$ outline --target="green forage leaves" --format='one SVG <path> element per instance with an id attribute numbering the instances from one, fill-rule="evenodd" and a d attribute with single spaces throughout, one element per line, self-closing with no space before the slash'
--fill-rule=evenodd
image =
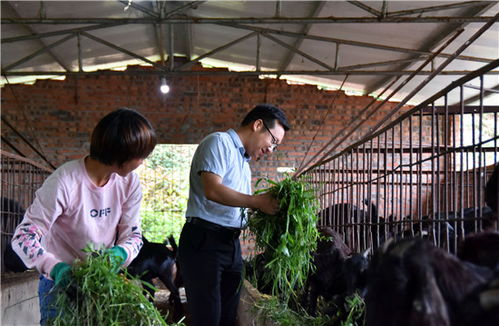
<path id="1" fill-rule="evenodd" d="M 49 321 L 48 325 L 80 326 L 87 325 L 134 325 L 167 326 L 165 320 L 154 306 L 145 296 L 139 280 L 128 275 L 117 274 L 112 271 L 113 265 L 109 251 L 94 250 L 90 244 L 84 251 L 90 253 L 84 261 L 76 261 L 72 266 L 72 282 L 69 288 L 60 289 L 56 292 L 55 307 L 59 313 L 54 319 Z"/>
<path id="2" fill-rule="evenodd" d="M 311 185 L 303 179 L 294 179 L 288 177 L 280 182 L 266 180 L 271 186 L 258 192 L 270 191 L 280 200 L 280 211 L 275 215 L 269 215 L 257 210 L 249 219 L 249 230 L 256 235 L 256 250 L 264 253 L 266 265 L 265 264 L 264 283 L 271 284 L 273 294 L 287 301 L 293 296 L 296 296 L 295 290 L 303 287 L 307 277 L 313 267 L 311 253 L 316 249 L 318 234 L 316 225 L 317 221 L 318 202 Z"/>

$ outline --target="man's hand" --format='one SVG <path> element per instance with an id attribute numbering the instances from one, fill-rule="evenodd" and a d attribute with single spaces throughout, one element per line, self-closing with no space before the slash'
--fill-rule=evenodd
<path id="1" fill-rule="evenodd" d="M 207 199 L 223 205 L 235 207 L 244 207 L 259 210 L 270 215 L 275 215 L 279 210 L 279 201 L 269 192 L 258 195 L 247 195 L 234 190 L 222 184 L 222 178 L 214 173 L 206 172 L 201 172 L 201 178 L 205 195 Z"/>
<path id="2" fill-rule="evenodd" d="M 274 195 L 269 192 L 264 193 L 259 195 L 255 195 L 255 199 L 257 203 L 256 208 L 266 214 L 273 215 L 274 215 L 278 212 L 280 208 L 278 199 L 273 196 Z"/>

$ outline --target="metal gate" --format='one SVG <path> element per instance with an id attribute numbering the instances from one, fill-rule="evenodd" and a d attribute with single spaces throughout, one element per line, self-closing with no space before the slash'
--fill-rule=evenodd
<path id="1" fill-rule="evenodd" d="M 4 251 L 6 244 L 10 243 L 13 233 L 23 217 L 25 209 L 31 204 L 34 199 L 36 190 L 40 188 L 45 179 L 54 171 L 36 162 L 8 152 L 1 151 L 1 195 L 2 199 L 1 206 L 1 216 L 2 222 L 1 237 L 2 259 L 2 266 L 4 262 Z"/>
<path id="2" fill-rule="evenodd" d="M 497 229 L 491 209 L 484 204 L 484 187 L 494 167 L 498 162 L 498 115 L 497 94 L 495 100 L 486 97 L 498 91 L 485 88 L 484 77 L 498 64 L 495 62 L 461 78 L 427 100 L 405 113 L 378 131 L 313 167 L 306 172 L 317 186 L 317 193 L 321 203 L 320 224 L 331 227 L 342 235 L 347 244 L 357 251 L 378 247 L 385 239 L 418 236 L 428 238 L 439 246 L 454 252 L 459 241 L 468 233 L 490 228 Z M 473 94 L 473 101 L 469 100 L 469 94 Z"/>

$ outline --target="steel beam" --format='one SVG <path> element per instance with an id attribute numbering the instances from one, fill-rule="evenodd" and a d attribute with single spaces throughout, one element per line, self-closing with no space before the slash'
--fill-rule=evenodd
<path id="1" fill-rule="evenodd" d="M 415 77 L 417 72 L 422 70 L 428 61 L 432 60 L 438 53 L 442 51 L 465 30 L 461 29 L 454 34 L 452 38 L 448 40 L 445 44 L 441 46 L 433 56 L 428 58 L 418 69 L 393 90 L 391 90 L 391 86 L 395 83 L 397 79 L 393 80 L 390 85 L 383 90 L 383 93 L 390 89 L 391 93 L 382 101 L 377 103 L 376 107 L 369 112 L 367 116 L 363 117 L 363 114 L 376 102 L 371 101 L 368 105 L 341 130 L 332 136 L 331 140 L 318 151 L 304 166 L 311 164 L 319 155 L 323 155 L 319 160 L 323 159 L 329 155 L 354 133 L 359 128 L 388 101 L 393 96 L 407 83 L 413 78 Z M 426 78 L 424 82 L 424 86 L 432 79 Z M 337 143 L 326 151 L 326 150 L 333 142 Z M 302 166 L 300 168 L 296 173 L 300 173 Z M 406 97 L 401 103 L 405 100 L 411 97 Z M 350 129 L 345 135 L 344 133 L 349 129 Z"/>
<path id="2" fill-rule="evenodd" d="M 97 42 L 119 51 L 144 62 L 152 65 L 160 70 L 167 70 L 167 68 L 142 56 L 138 55 L 137 54 L 127 50 L 109 42 L 85 32 L 82 32 L 81 35 L 83 35 L 90 39 L 91 39 Z"/>
<path id="3" fill-rule="evenodd" d="M 498 86 L 493 87 L 495 88 L 483 88 L 484 92 L 497 93 L 499 93 L 499 89 Z M 477 90 L 481 90 L 483 89 L 479 86 L 471 85 L 472 84 L 467 84 L 463 86 L 465 87 Z"/>
<path id="4" fill-rule="evenodd" d="M 444 68 L 453 61 L 452 57 L 445 60 L 437 69 L 433 71 L 431 75 L 427 78 L 413 90 L 393 108 L 390 111 L 386 116 L 365 135 L 365 138 L 367 138 L 383 125 L 390 120 L 390 119 L 403 105 L 425 86 L 436 76 L 442 73 Z M 488 22 L 488 23 L 484 25 L 465 42 L 455 51 L 454 56 L 456 57 L 478 38 L 494 24 L 499 18 L 499 13 Z M 445 42 L 449 44 L 449 41 Z"/>
<path id="5" fill-rule="evenodd" d="M 451 35 L 454 31 L 464 27 L 465 24 L 461 23 L 462 24 L 452 24 L 443 28 L 440 32 L 436 33 L 430 40 L 426 41 L 426 44 L 421 47 L 422 50 L 430 50 L 435 47 L 441 42 L 449 35 Z M 365 93 L 369 94 L 381 88 L 389 82 L 389 78 L 383 78 L 383 79 L 371 85 L 366 86 Z M 475 16 L 482 12 L 487 8 L 488 8 L 492 5 L 489 3 L 478 8 L 475 7 L 469 10 L 467 13 L 470 17 Z M 405 64 L 398 67 L 401 69 L 406 69 L 410 64 Z M 416 59 L 416 56 L 411 57 Z M 451 57 L 452 56 L 448 56 L 447 59 Z"/>
<path id="6" fill-rule="evenodd" d="M 256 61 L 255 68 L 256 66 L 256 71 L 260 71 L 261 69 L 261 58 L 260 60 L 261 54 L 261 35 L 259 32 L 257 35 L 257 40 L 256 57 Z"/>
<path id="7" fill-rule="evenodd" d="M 215 49 L 198 57 L 195 59 L 183 64 L 180 66 L 175 68 L 176 71 L 181 71 L 181 70 L 191 66 L 197 62 L 203 59 L 221 51 L 247 39 L 254 36 L 257 32 L 253 32 L 226 44 Z"/>
<path id="8" fill-rule="evenodd" d="M 9 70 L 28 61 L 37 56 L 43 53 L 49 53 L 50 55 L 50 49 L 51 49 L 61 44 L 74 37 L 74 35 L 69 35 L 65 37 L 48 45 L 43 46 L 42 48 L 29 55 L 24 57 L 17 61 L 7 66 L 3 67 L 2 66 L 2 70 L 8 71 Z M 63 68 L 65 68 L 64 65 Z"/>
<path id="9" fill-rule="evenodd" d="M 77 44 L 78 62 L 78 71 L 83 71 L 83 58 L 81 42 L 81 33 L 77 33 Z"/>
<path id="10" fill-rule="evenodd" d="M 309 55 L 304 52 L 299 50 L 288 44 L 270 35 L 263 33 L 262 34 L 263 36 L 267 38 L 292 51 L 315 63 L 329 70 L 334 70 L 334 68 L 315 58 Z"/>
<path id="11" fill-rule="evenodd" d="M 483 97 L 481 98 L 484 98 L 496 93 L 499 92 L 499 84 L 490 89 L 484 90 Z M 474 102 L 480 99 L 480 94 L 475 95 L 465 100 L 464 103 L 466 105 Z M 461 103 L 458 102 L 452 105 L 457 105 Z"/>
<path id="12" fill-rule="evenodd" d="M 291 32 L 274 29 L 264 28 L 254 26 L 233 24 L 220 23 L 221 26 L 228 26 L 234 28 L 255 31 L 262 33 L 265 32 L 273 34 L 306 39 L 332 43 L 349 45 L 403 53 L 408 53 L 422 55 L 432 55 L 432 52 L 423 50 L 397 47 L 372 43 L 326 37 L 315 35 L 307 35 L 303 33 Z M 30 35 L 8 38 L 0 40 L 2 44 L 41 38 L 50 37 L 83 31 L 87 31 L 118 26 L 125 24 L 123 23 L 119 24 L 108 24 L 94 25 L 86 27 L 61 30 L 52 32 L 42 33 L 35 35 Z M 489 63 L 493 60 L 492 59 L 469 56 L 460 56 L 456 59 L 462 60 Z M 451 56 L 450 54 L 442 53 L 438 56 L 446 58 Z"/>
<path id="13" fill-rule="evenodd" d="M 134 2 L 130 2 L 127 0 L 119 0 L 117 1 L 127 6 L 129 6 L 151 17 L 158 18 L 161 16 L 156 12 L 145 7 L 139 4 Z"/>
<path id="14" fill-rule="evenodd" d="M 64 70 L 69 71 L 70 69 L 62 59 L 61 59 L 54 53 L 48 49 L 47 48 L 47 52 Z M 16 9 L 10 3 L 10 1 L 5 1 L 5 6 L 7 6 L 7 8 L 11 10 L 16 17 L 20 18 L 20 16 Z M 29 33 L 32 34 L 36 35 L 37 33 L 36 32 L 32 30 L 32 28 L 26 25 L 21 25 L 22 28 Z M 47 47 L 47 45 L 40 39 L 38 39 L 38 41 L 42 47 Z"/>
<path id="15" fill-rule="evenodd" d="M 185 10 L 190 10 L 188 9 L 194 8 L 202 4 L 207 1 L 193 1 L 182 5 L 166 13 L 165 17 L 170 17 L 176 14 Z"/>
<path id="16" fill-rule="evenodd" d="M 169 65 L 169 69 L 170 71 L 174 70 L 174 25 L 170 24 L 168 26 L 169 36 L 169 40 L 168 45 L 169 43 L 168 49 L 169 53 L 168 57 Z"/>
<path id="17" fill-rule="evenodd" d="M 79 32 L 96 30 L 106 28 L 114 27 L 124 25 L 124 23 L 120 24 L 116 23 L 117 24 L 102 24 L 68 29 L 49 32 L 34 34 L 33 33 L 28 35 L 12 37 L 3 39 L 1 39 L 1 44 L 11 43 L 29 40 L 41 39 L 42 38 L 51 37 L 68 34 L 74 34 Z"/>
<path id="18" fill-rule="evenodd" d="M 386 126 L 372 134 L 368 137 L 364 137 L 354 143 L 341 151 L 340 153 L 335 154 L 331 157 L 320 161 L 303 170 L 300 174 L 303 174 L 322 164 L 329 162 L 342 155 L 349 152 L 353 148 L 357 147 L 361 144 L 369 141 L 376 137 L 380 136 L 382 133 L 396 125 L 409 116 L 425 108 L 455 88 L 481 75 L 485 74 L 489 75 L 492 71 L 492 69 L 496 69 L 499 65 L 499 58 L 491 63 L 484 66 L 457 80 L 456 80 L 443 89 L 438 92 L 415 107 L 404 113 Z M 476 145 L 472 145 L 468 147 L 473 147 Z"/>
<path id="19" fill-rule="evenodd" d="M 376 17 L 381 17 L 382 15 L 383 14 L 379 11 L 369 6 L 368 6 L 360 1 L 346 1 L 349 3 L 366 11 L 370 13 Z"/>
<path id="20" fill-rule="evenodd" d="M 164 64 L 166 59 L 165 51 L 164 42 L 163 43 L 164 38 L 162 26 L 161 24 L 155 24 L 153 25 L 154 29 L 154 33 L 156 45 L 160 58 L 161 64 L 165 65 Z"/>
<path id="21" fill-rule="evenodd" d="M 380 66 L 396 64 L 398 63 L 411 62 L 421 61 L 426 59 L 429 57 L 426 55 L 417 58 L 405 59 L 392 60 L 377 62 L 353 65 L 340 67 L 337 69 L 338 71 L 347 70 L 351 70 L 363 68 L 367 68 Z"/>
<path id="22" fill-rule="evenodd" d="M 308 17 L 253 17 L 247 18 L 243 17 L 229 18 L 210 18 L 190 16 L 192 17 L 170 18 L 149 18 L 145 17 L 141 18 L 44 18 L 15 18 L 3 17 L 0 24 L 47 24 L 51 25 L 66 24 L 149 24 L 157 23 L 178 24 L 204 24 L 227 23 L 266 24 L 328 24 L 332 23 L 337 24 L 365 23 L 369 24 L 390 23 L 482 23 L 486 22 L 492 18 L 492 16 L 444 16 L 422 17 L 387 17 L 383 18 L 373 17 L 316 17 L 312 18 Z"/>
<path id="23" fill-rule="evenodd" d="M 388 17 L 393 17 L 406 15 L 419 14 L 435 11 L 439 11 L 451 9 L 455 9 L 473 6 L 485 6 L 491 4 L 487 1 L 468 1 L 466 2 L 454 3 L 443 5 L 426 7 L 414 9 L 389 12 L 385 15 Z"/>
<path id="24" fill-rule="evenodd" d="M 286 70 L 294 57 L 295 52 L 291 51 L 282 61 L 278 68 L 280 70 Z M 310 16 L 313 17 L 317 16 L 321 11 L 325 4 L 325 2 L 323 1 L 316 1 L 314 5 L 314 7 Z M 294 42 L 292 46 L 294 48 L 298 50 L 303 42 L 304 38 L 303 36 L 299 36 Z M 300 32 L 300 33 L 305 35 L 308 34 L 312 26 L 311 24 L 306 24 L 308 25 L 303 26 Z"/>
<path id="25" fill-rule="evenodd" d="M 430 71 L 370 71 L 366 70 L 338 71 L 299 70 L 289 71 L 275 71 L 271 70 L 257 71 L 252 70 L 248 71 L 224 71 L 220 70 L 212 71 L 205 70 L 195 71 L 167 71 L 169 70 L 136 70 L 124 71 L 104 70 L 83 72 L 47 71 L 2 71 L 1 76 L 45 76 L 49 75 L 60 76 L 91 75 L 144 75 L 179 76 L 214 75 L 229 75 L 252 76 L 258 76 L 263 75 L 267 76 L 290 75 L 330 76 L 342 76 L 348 74 L 354 76 L 397 76 L 414 74 L 418 76 L 428 76 L 433 73 Z M 457 71 L 443 71 L 438 75 L 455 76 L 463 76 L 473 71 Z M 487 75 L 499 75 L 499 71 L 491 71 Z"/>
<path id="26" fill-rule="evenodd" d="M 301 33 L 284 31 L 280 30 L 264 28 L 246 25 L 228 24 L 219 24 L 223 26 L 229 26 L 235 28 L 256 31 L 262 33 L 268 33 L 292 37 L 302 37 L 306 39 L 340 44 L 384 50 L 404 53 L 408 53 L 422 55 L 427 55 L 429 56 L 433 54 L 432 52 L 418 49 L 412 49 L 390 46 L 371 43 L 326 37 L 314 35 L 306 35 Z M 458 59 L 463 60 L 489 63 L 493 61 L 492 59 L 467 56 L 459 56 Z M 451 54 L 441 53 L 438 57 L 446 58 L 451 57 Z"/>

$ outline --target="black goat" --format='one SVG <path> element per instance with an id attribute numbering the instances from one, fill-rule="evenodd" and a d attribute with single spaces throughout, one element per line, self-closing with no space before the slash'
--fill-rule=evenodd
<path id="1" fill-rule="evenodd" d="M 457 212 L 439 212 L 429 215 L 422 216 L 421 219 L 417 219 L 413 220 L 411 216 L 407 216 L 402 219 L 403 223 L 407 228 L 402 231 L 400 229 L 393 237 L 397 239 L 417 237 L 434 241 L 440 247 L 448 249 L 448 251 L 454 254 L 456 253 L 456 244 L 461 234 L 467 235 L 478 231 L 479 225 L 479 217 L 481 220 L 481 228 L 489 230 L 492 226 L 492 210 L 488 207 L 472 207 L 465 208 Z"/>
<path id="2" fill-rule="evenodd" d="M 460 322 L 458 326 L 494 326 L 499 325 L 499 233 L 495 232 L 482 232 L 468 236 L 460 246 L 459 255 L 460 258 L 474 263 L 483 266 L 495 269 L 495 275 L 490 281 L 476 289 L 470 294 L 465 299 L 461 305 L 460 314 Z M 499 191 L 498 187 L 499 179 L 499 163 L 495 167 L 492 175 L 488 181 L 485 188 L 485 202 L 491 210 L 490 218 L 485 220 L 489 224 L 491 229 L 497 228 L 499 197 Z"/>
<path id="3" fill-rule="evenodd" d="M 367 315 L 367 326 L 389 325 L 428 326 L 435 326 L 458 325 L 462 301 L 473 291 L 490 280 L 492 273 L 489 268 L 481 268 L 469 263 L 462 262 L 454 256 L 436 247 L 428 241 L 423 239 L 404 239 L 400 241 L 388 243 L 375 255 L 369 270 L 369 282 L 366 300 Z"/>
<path id="4" fill-rule="evenodd" d="M 416 236 L 424 238 L 434 237 L 442 247 L 447 243 L 449 247 L 449 252 L 456 253 L 455 241 L 458 236 L 462 234 L 469 234 L 483 230 L 489 231 L 496 229 L 496 225 L 499 218 L 497 210 L 499 199 L 498 185 L 499 181 L 499 164 L 497 164 L 485 187 L 485 201 L 488 206 L 480 207 L 469 207 L 460 209 L 456 211 L 444 212 L 437 212 L 428 216 L 424 216 L 420 219 L 413 219 L 411 215 L 403 218 L 400 224 L 406 224 L 410 229 L 400 230 L 395 234 L 394 238 L 398 239 Z M 390 216 L 390 220 L 394 220 L 394 216 Z"/>
<path id="5" fill-rule="evenodd" d="M 373 247 L 374 251 L 378 246 L 378 240 L 379 220 L 377 207 L 368 199 L 366 199 L 362 202 L 369 208 L 367 211 L 349 203 L 341 203 L 332 205 L 324 209 L 318 213 L 320 219 L 324 224 L 333 225 L 337 225 L 341 227 L 341 232 L 347 235 L 355 236 L 359 238 L 360 248 L 368 248 L 369 246 L 367 233 L 370 231 L 372 237 Z"/>
<path id="6" fill-rule="evenodd" d="M 13 250 L 10 242 L 11 238 L 11 234 L 13 234 L 16 227 L 20 224 L 25 213 L 24 208 L 15 200 L 3 197 L 1 199 L 1 209 L 2 231 L 3 231 L 1 248 L 4 248 L 3 257 L 3 263 L 6 271 L 15 272 L 24 272 L 28 269 L 20 258 Z"/>
<path id="7" fill-rule="evenodd" d="M 173 250 L 168 249 L 165 244 L 149 242 L 143 235 L 143 245 L 138 255 L 127 268 L 128 273 L 132 275 L 139 276 L 141 280 L 151 284 L 154 278 L 159 278 L 170 291 L 169 303 L 173 305 L 173 317 L 176 322 L 182 317 L 183 310 L 179 291 L 182 281 L 177 269 L 176 261 L 177 247 L 175 240 L 171 235 L 168 240 Z M 154 297 L 155 289 L 150 287 L 145 287 L 151 296 L 152 301 Z"/>
<path id="8" fill-rule="evenodd" d="M 329 227 L 321 226 L 317 228 L 321 236 L 318 241 L 316 252 L 318 254 L 328 254 L 337 251 L 340 258 L 344 260 L 351 256 L 352 252 L 350 248 L 346 245 L 342 238 L 342 235 L 335 231 Z"/>
<path id="9" fill-rule="evenodd" d="M 341 304 L 347 296 L 353 294 L 355 290 L 360 290 L 361 294 L 366 285 L 366 275 L 368 262 L 366 256 L 358 254 L 352 255 L 351 251 L 343 241 L 341 235 L 326 226 L 319 230 L 326 238 L 319 241 L 317 250 L 313 255 L 313 263 L 315 267 L 315 271 L 308 277 L 305 288 L 305 294 L 302 300 L 302 305 L 310 315 L 315 315 L 317 307 L 317 301 L 319 297 L 323 297 L 327 301 L 334 300 L 340 303 L 338 306 L 342 306 Z"/>
<path id="10" fill-rule="evenodd" d="M 459 320 L 459 323 L 455 326 L 495 326 L 499 325 L 499 272 L 496 272 L 495 277 L 487 283 L 474 290 L 472 293 L 467 296 L 461 305 Z"/>
<path id="11" fill-rule="evenodd" d="M 481 232 L 467 236 L 459 246 L 458 257 L 462 260 L 470 262 L 474 264 L 487 267 L 491 269 L 499 269 L 499 233 L 495 232 Z"/>
<path id="12" fill-rule="evenodd" d="M 332 300 L 335 295 L 346 292 L 347 286 L 344 275 L 343 264 L 345 260 L 342 257 L 342 255 L 338 249 L 333 247 L 329 253 L 327 252 L 315 253 L 313 256 L 313 263 L 315 267 L 315 271 L 307 278 L 305 289 L 305 295 L 303 296 L 302 305 L 312 317 L 315 315 L 317 306 L 317 299 L 321 296 L 327 301 Z"/>
<path id="13" fill-rule="evenodd" d="M 346 289 L 345 296 L 349 296 L 358 291 L 361 297 L 365 296 L 367 292 L 368 278 L 368 268 L 369 264 L 368 255 L 369 250 L 368 250 L 362 254 L 355 254 L 344 261 L 343 266 L 343 273 L 345 277 L 346 285 Z"/>
<path id="14" fill-rule="evenodd" d="M 19 256 L 14 252 L 10 243 L 7 243 L 5 246 L 3 258 L 4 263 L 5 267 L 5 271 L 8 271 L 16 273 L 27 271 L 28 269 Z"/>
<path id="15" fill-rule="evenodd" d="M 244 277 L 256 286 L 257 290 L 261 293 L 269 295 L 272 295 L 272 285 L 271 280 L 265 277 L 266 269 L 265 267 L 270 260 L 265 252 L 256 255 L 249 260 L 244 262 Z"/>

